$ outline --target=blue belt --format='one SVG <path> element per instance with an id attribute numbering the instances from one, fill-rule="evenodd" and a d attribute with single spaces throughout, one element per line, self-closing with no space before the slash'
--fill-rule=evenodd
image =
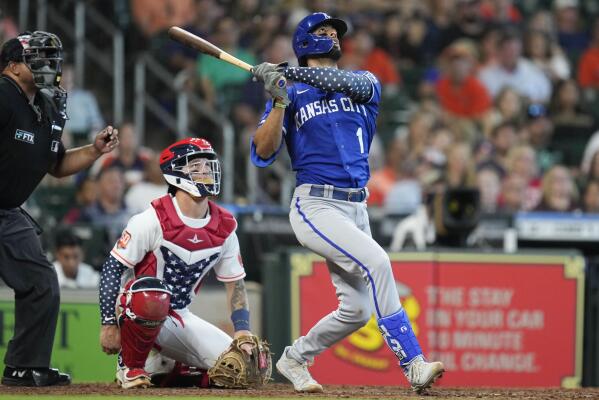
<path id="1" fill-rule="evenodd" d="M 367 196 L 367 193 L 365 188 L 354 190 L 347 191 L 338 189 L 327 190 L 329 194 L 325 196 L 325 188 L 321 186 L 312 185 L 309 193 L 310 196 L 332 198 L 338 200 L 354 202 L 361 202 L 365 200 Z"/>

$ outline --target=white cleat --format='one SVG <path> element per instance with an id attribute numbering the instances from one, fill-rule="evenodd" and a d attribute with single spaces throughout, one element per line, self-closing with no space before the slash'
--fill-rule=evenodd
<path id="1" fill-rule="evenodd" d="M 131 369 L 125 367 L 117 369 L 116 378 L 117 382 L 121 388 L 125 389 L 136 388 L 147 388 L 152 386 L 150 377 L 148 373 L 143 369 L 139 368 L 135 368 Z"/>
<path id="2" fill-rule="evenodd" d="M 287 347 L 276 364 L 277 371 L 288 379 L 294 386 L 295 391 L 309 393 L 323 393 L 323 387 L 313 379 L 308 370 L 308 363 L 300 363 L 293 359 L 287 356 Z"/>
<path id="3" fill-rule="evenodd" d="M 428 388 L 434 383 L 436 379 L 440 378 L 445 370 L 443 364 L 440 362 L 426 362 L 423 357 L 419 356 L 412 361 L 404 370 L 404 372 L 413 390 L 419 394 L 423 391 Z"/>

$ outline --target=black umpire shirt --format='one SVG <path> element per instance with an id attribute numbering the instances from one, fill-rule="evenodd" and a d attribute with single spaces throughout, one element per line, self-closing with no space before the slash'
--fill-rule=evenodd
<path id="1" fill-rule="evenodd" d="M 14 208 L 23 204 L 35 189 L 46 173 L 53 169 L 57 163 L 61 161 L 66 151 L 61 139 L 64 122 L 50 99 L 39 90 L 36 94 L 32 105 L 28 98 L 15 81 L 3 74 L 0 78 L 0 209 Z"/>

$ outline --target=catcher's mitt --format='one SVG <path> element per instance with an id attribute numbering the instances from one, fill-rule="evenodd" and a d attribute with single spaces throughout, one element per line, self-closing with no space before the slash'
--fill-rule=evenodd
<path id="1" fill-rule="evenodd" d="M 236 388 L 243 389 L 251 387 L 257 387 L 266 384 L 270 379 L 272 371 L 272 361 L 268 343 L 253 335 L 244 335 L 233 340 L 229 348 L 222 354 L 218 358 L 215 365 L 207 371 L 212 385 L 228 388 Z M 250 344 L 252 348 L 252 355 L 249 354 L 240 347 L 245 344 Z"/>

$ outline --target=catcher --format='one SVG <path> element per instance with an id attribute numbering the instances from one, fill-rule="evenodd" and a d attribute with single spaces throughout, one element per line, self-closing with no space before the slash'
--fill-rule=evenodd
<path id="1" fill-rule="evenodd" d="M 168 194 L 153 201 L 147 210 L 132 217 L 102 268 L 100 287 L 101 330 L 100 343 L 106 354 L 119 354 L 116 378 L 122 388 L 147 387 L 152 384 L 205 386 L 211 385 L 238 388 L 262 385 L 270 379 L 271 361 L 268 346 L 250 333 L 250 317 L 244 281 L 245 273 L 241 260 L 238 239 L 235 233 L 237 222 L 231 214 L 208 199 L 219 194 L 221 180 L 220 163 L 210 143 L 204 139 L 190 138 L 175 142 L 160 154 L 160 164 L 164 177 L 169 185 Z M 235 331 L 234 338 L 190 312 L 188 306 L 197 293 L 202 280 L 212 268 L 225 285 Z"/>

